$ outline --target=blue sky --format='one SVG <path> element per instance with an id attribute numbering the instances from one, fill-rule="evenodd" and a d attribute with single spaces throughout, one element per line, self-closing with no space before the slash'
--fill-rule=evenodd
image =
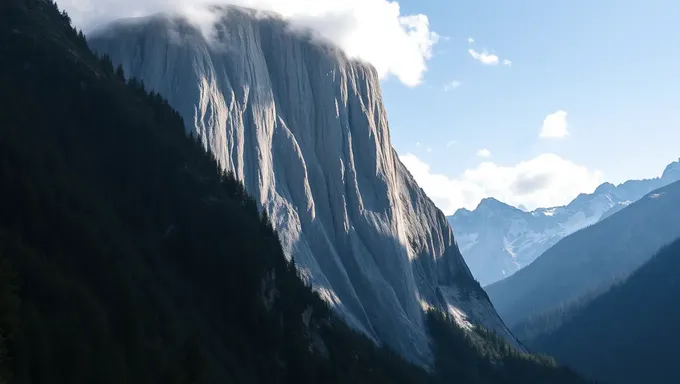
<path id="1" fill-rule="evenodd" d="M 500 199 L 530 207 L 565 203 L 579 192 L 591 192 L 599 181 L 621 182 L 633 178 L 645 178 L 659 176 L 665 165 L 680 158 L 680 75 L 680 49 L 676 47 L 680 39 L 680 2 L 655 0 L 637 1 L 610 0 L 434 1 L 400 0 L 402 14 L 421 13 L 428 16 L 431 29 L 443 37 L 435 46 L 422 85 L 410 88 L 391 78 L 383 82 L 383 94 L 388 111 L 393 145 L 401 155 L 408 155 L 429 166 L 428 174 L 411 170 L 421 185 L 448 214 L 460 204 L 474 207 L 482 195 L 498 193 Z M 481 162 L 490 162 L 511 172 L 519 164 L 549 153 L 579 168 L 555 164 L 556 170 L 581 176 L 564 180 L 556 186 L 547 186 L 540 196 L 517 196 L 496 191 L 508 185 L 486 188 L 480 180 L 464 202 L 454 197 L 448 200 L 442 184 L 426 179 L 434 174 L 451 179 L 450 188 L 460 188 L 464 180 L 463 172 L 476 169 Z M 544 118 L 558 111 L 565 111 L 569 135 L 563 138 L 539 138 Z M 470 47 L 479 52 L 486 50 L 512 62 L 511 66 L 482 64 L 469 54 Z M 461 83 L 455 90 L 445 91 L 445 85 L 454 81 Z M 482 159 L 477 153 L 486 148 L 492 155 Z M 474 44 L 467 43 L 470 36 L 475 40 Z M 502 172 L 488 175 L 503 177 Z"/>
<path id="2" fill-rule="evenodd" d="M 516 206 L 523 205 L 529 209 L 565 204 L 582 192 L 591 192 L 601 183 L 659 176 L 665 165 L 680 157 L 680 78 L 677 74 L 680 60 L 679 0 L 329 0 L 58 0 L 79 27 L 95 26 L 117 18 L 143 15 L 163 11 L 180 11 L 204 28 L 214 19 L 205 10 L 206 4 L 225 3 L 271 10 L 304 27 L 316 29 L 322 37 L 342 47 L 348 55 L 372 63 L 383 77 L 382 86 L 394 147 L 419 184 L 447 215 L 462 207 L 473 209 L 483 197 L 493 197 Z M 540 137 L 544 124 L 551 135 Z"/>

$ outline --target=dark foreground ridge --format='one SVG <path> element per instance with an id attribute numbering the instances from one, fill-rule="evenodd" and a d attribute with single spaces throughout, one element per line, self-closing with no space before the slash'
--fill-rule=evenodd
<path id="1" fill-rule="evenodd" d="M 680 238 L 669 245 L 664 247 L 650 260 L 628 278 L 616 285 L 584 307 L 576 310 L 571 319 L 551 333 L 543 335 L 532 342 L 535 348 L 553 354 L 588 376 L 612 383 L 680 383 L 680 372 L 677 368 L 677 347 L 680 342 L 680 336 L 677 330 L 680 319 L 680 307 L 676 304 L 680 293 L 678 278 L 680 271 Z"/>
<path id="2" fill-rule="evenodd" d="M 288 382 L 343 383 L 403 383 L 434 382 L 436 378 L 349 329 L 299 278 L 294 264 L 287 262 L 267 217 L 260 214 L 240 183 L 224 173 L 198 142 L 186 136 L 181 118 L 158 94 L 149 93 L 136 80 L 125 81 L 123 71 L 114 69 L 109 59 L 97 59 L 88 48 L 84 36 L 71 28 L 69 17 L 48 0 L 7 0 L 0 7 L 0 186 L 0 367 L 0 383 L 265 383 Z M 502 376 L 487 376 L 488 364 L 469 365 L 467 359 L 480 360 L 482 355 L 470 348 L 463 356 L 436 354 L 437 370 L 454 367 L 472 382 L 515 382 L 509 377 L 549 378 L 580 382 L 572 373 L 541 362 L 524 364 L 520 377 L 502 365 L 489 372 L 503 372 Z M 437 338 L 465 348 L 465 335 L 449 323 L 450 329 L 438 327 L 435 336 L 449 331 L 455 338 Z M 455 377 L 437 374 L 445 381 L 460 381 Z M 501 349 L 511 348 L 499 341 Z"/>

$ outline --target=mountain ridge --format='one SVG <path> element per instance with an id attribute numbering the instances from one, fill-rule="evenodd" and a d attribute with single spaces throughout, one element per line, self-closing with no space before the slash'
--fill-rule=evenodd
<path id="1" fill-rule="evenodd" d="M 347 58 L 339 49 L 292 32 L 281 19 L 254 17 L 248 12 L 231 8 L 215 26 L 216 45 L 205 40 L 199 31 L 183 19 L 158 17 L 116 28 L 116 24 L 88 39 L 94 50 L 107 55 L 128 74 L 165 97 L 184 118 L 187 132 L 200 138 L 224 169 L 236 176 L 272 220 L 287 255 L 294 258 L 301 274 L 351 326 L 398 351 L 411 360 L 425 365 L 432 359 L 423 311 L 434 307 L 455 316 L 463 327 L 478 322 L 504 336 L 513 346 L 523 349 L 505 326 L 463 260 L 445 216 L 432 203 L 399 160 L 389 141 L 389 128 L 375 68 Z"/>
<path id="2" fill-rule="evenodd" d="M 438 350 L 435 372 L 427 372 L 352 330 L 330 311 L 330 307 L 301 280 L 297 267 L 285 258 L 279 239 L 266 213 L 261 211 L 240 182 L 225 172 L 200 142 L 188 137 L 182 117 L 157 93 L 148 91 L 136 78 L 127 79 L 121 67 L 115 68 L 109 57 L 98 57 L 89 48 L 83 33 L 71 28 L 69 16 L 51 0 L 10 0 L 0 3 L 0 117 L 0 180 L 5 198 L 0 200 L 0 333 L 0 383 L 202 384 L 215 383 L 365 383 L 448 383 L 452 377 L 466 377 L 470 383 L 509 383 L 535 381 L 558 383 L 583 383 L 573 371 L 557 366 L 552 359 L 522 353 L 480 326 L 467 333 L 453 316 L 429 310 L 428 325 L 447 337 L 431 340 Z"/>
<path id="3" fill-rule="evenodd" d="M 127 81 L 121 69 L 116 70 L 109 59 L 96 57 L 89 49 L 84 36 L 71 27 L 69 17 L 50 0 L 11 0 L 0 3 L 0 133 L 0 179 L 4 198 L 0 202 L 0 383 L 187 384 L 301 382 L 429 382 L 428 373 L 349 329 L 299 277 L 293 264 L 286 261 L 277 235 L 265 214 L 261 214 L 241 183 L 223 172 L 201 144 L 187 137 L 181 116 L 156 93 L 147 92 L 135 79 Z"/>
<path id="4" fill-rule="evenodd" d="M 537 208 L 529 213 L 492 198 L 483 199 L 475 210 L 460 209 L 447 218 L 457 237 L 462 254 L 476 279 L 484 286 L 488 285 L 508 277 L 530 264 L 561 239 L 572 233 L 595 223 L 636 201 L 653 190 L 662 187 L 680 179 L 680 160 L 667 165 L 661 177 L 639 180 L 630 180 L 616 185 L 606 182 L 598 186 L 592 194 L 581 193 L 567 205 L 547 208 Z"/>
<path id="5" fill-rule="evenodd" d="M 510 277 L 490 285 L 485 288 L 499 313 L 511 328 L 531 316 L 548 312 L 563 304 L 567 304 L 595 292 L 602 292 L 626 277 L 652 257 L 657 250 L 680 236 L 680 215 L 670 214 L 680 203 L 680 180 L 662 188 L 652 191 L 636 202 L 593 225 L 582 229 L 562 239 L 542 255 L 533 263 Z"/>
<path id="6" fill-rule="evenodd" d="M 677 306 L 669 305 L 669 299 L 677 298 L 680 293 L 677 277 L 680 272 L 680 238 L 656 251 L 653 257 L 628 277 L 605 292 L 582 308 L 577 309 L 567 322 L 551 332 L 539 337 L 531 343 L 532 349 L 551 354 L 585 374 L 597 379 L 614 383 L 671 383 L 680 381 L 680 375 L 675 367 L 676 360 L 677 328 L 680 316 Z"/>

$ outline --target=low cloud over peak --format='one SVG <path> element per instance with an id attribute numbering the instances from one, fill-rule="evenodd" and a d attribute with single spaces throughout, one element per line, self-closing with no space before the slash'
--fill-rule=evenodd
<path id="1" fill-rule="evenodd" d="M 440 37 L 430 29 L 428 17 L 421 14 L 403 15 L 398 2 L 387 0 L 116 0 L 57 0 L 60 7 L 68 12 L 77 26 L 86 30 L 122 18 L 146 16 L 158 13 L 178 13 L 188 16 L 195 23 L 210 23 L 213 19 L 205 16 L 206 10 L 210 5 L 236 5 L 278 13 L 296 26 L 315 30 L 322 37 L 341 47 L 349 56 L 371 63 L 383 78 L 394 76 L 407 86 L 415 86 L 421 83 L 435 44 Z M 211 26 L 199 25 L 204 29 Z"/>

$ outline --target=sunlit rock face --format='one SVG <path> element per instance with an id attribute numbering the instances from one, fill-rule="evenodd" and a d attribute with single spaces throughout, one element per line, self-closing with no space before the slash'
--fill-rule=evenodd
<path id="1" fill-rule="evenodd" d="M 184 118 L 188 133 L 198 135 L 224 168 L 240 179 L 273 221 L 287 255 L 294 258 L 302 274 L 350 325 L 380 343 L 385 343 L 413 361 L 429 365 L 431 354 L 422 308 L 433 307 L 454 314 L 461 324 L 481 323 L 516 343 L 464 263 L 446 219 L 417 184 L 393 151 L 377 73 L 370 65 L 349 59 L 342 51 L 292 28 L 276 17 L 238 8 L 223 9 L 215 32 L 208 38 L 181 18 L 161 16 L 116 23 L 89 36 L 91 47 L 109 55 L 116 65 L 121 64 L 127 76 L 142 79 L 146 87 L 161 93 Z"/>

